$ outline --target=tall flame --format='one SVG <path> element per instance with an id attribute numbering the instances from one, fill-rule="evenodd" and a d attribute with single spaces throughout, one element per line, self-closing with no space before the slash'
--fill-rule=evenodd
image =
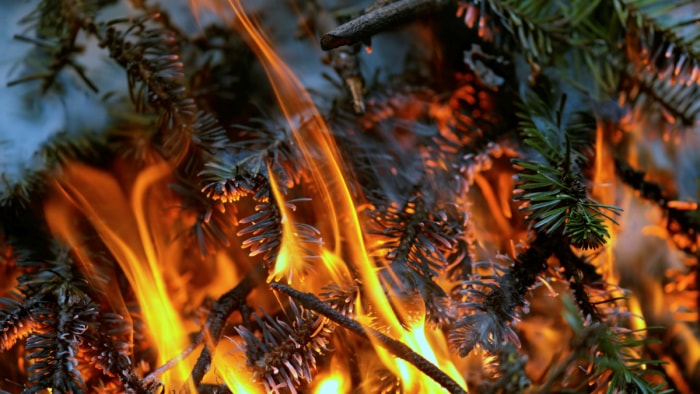
<path id="1" fill-rule="evenodd" d="M 431 338 L 441 346 L 428 340 L 423 319 L 408 329 L 404 329 L 391 304 L 402 310 L 399 300 L 389 300 L 382 287 L 374 265 L 368 255 L 362 231 L 339 152 L 331 133 L 308 93 L 291 70 L 273 49 L 267 37 L 246 13 L 239 0 L 228 0 L 237 18 L 237 27 L 259 59 L 270 81 L 280 107 L 293 133 L 294 141 L 303 155 L 305 165 L 319 195 L 315 207 L 318 212 L 326 214 L 324 220 L 328 222 L 330 230 L 322 234 L 327 249 L 323 253 L 325 264 L 346 264 L 350 270 L 359 274 L 362 284 L 362 293 L 370 307 L 375 319 L 379 318 L 389 334 L 405 343 L 415 351 L 432 361 L 448 373 L 465 388 L 466 384 L 446 354 L 437 357 L 432 346 L 447 348 L 441 333 L 432 333 Z M 405 392 L 433 392 L 440 388 L 437 384 L 403 361 L 390 357 L 377 346 L 377 350 L 386 365 L 402 378 Z M 295 264 L 288 257 L 295 254 L 290 243 L 283 242 L 275 275 L 281 275 L 290 270 L 289 264 Z M 370 317 L 358 299 L 357 310 L 363 323 L 369 323 Z"/>
<path id="2" fill-rule="evenodd" d="M 116 179 L 107 173 L 75 163 L 67 165 L 58 187 L 63 195 L 82 211 L 119 264 L 136 295 L 146 324 L 153 336 L 152 340 L 158 351 L 158 364 L 162 365 L 181 354 L 188 345 L 187 333 L 179 316 L 170 300 L 164 278 L 164 272 L 175 269 L 169 263 L 181 259 L 181 244 L 173 243 L 164 220 L 151 220 L 150 215 L 159 215 L 158 198 L 152 198 L 148 192 L 157 194 L 158 190 L 151 190 L 157 181 L 172 172 L 171 166 L 161 162 L 142 171 L 135 179 L 130 199 L 126 197 Z M 56 210 L 60 203 L 50 202 L 47 206 L 47 218 L 53 231 L 72 246 L 78 256 L 87 277 L 97 281 L 96 269 L 82 252 L 72 230 L 67 217 Z M 191 369 L 187 363 L 179 362 L 161 378 L 166 387 L 181 387 L 186 381 Z M 112 302 L 121 296 L 109 283 L 107 289 Z M 128 313 L 122 302 L 115 310 L 128 318 Z"/>

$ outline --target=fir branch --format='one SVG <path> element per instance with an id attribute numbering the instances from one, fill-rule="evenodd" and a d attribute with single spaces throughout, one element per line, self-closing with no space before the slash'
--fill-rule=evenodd
<path id="1" fill-rule="evenodd" d="M 596 270 L 596 268 L 587 261 L 577 256 L 567 244 L 560 244 L 555 248 L 554 253 L 563 269 L 567 282 L 574 296 L 577 305 L 583 316 L 589 317 L 595 321 L 601 321 L 601 316 L 595 304 L 591 302 L 589 294 L 588 287 L 599 285 L 602 281 L 602 277 Z"/>
<path id="2" fill-rule="evenodd" d="M 12 179 L 4 172 L 0 173 L 0 207 L 5 208 L 16 208 L 20 210 L 28 207 L 33 197 L 40 193 L 44 188 L 42 182 L 44 174 L 34 172 L 27 169 L 23 169 L 19 177 L 19 181 Z"/>
<path id="3" fill-rule="evenodd" d="M 410 363 L 422 372 L 444 387 L 451 393 L 465 393 L 467 392 L 446 374 L 432 363 L 416 353 L 403 343 L 395 340 L 378 331 L 371 329 L 366 329 L 359 323 L 339 313 L 312 294 L 299 291 L 288 286 L 277 282 L 274 282 L 269 285 L 274 289 L 284 293 L 298 301 L 303 306 L 320 314 L 337 323 L 344 328 L 349 330 L 365 339 L 369 339 L 370 335 L 378 340 L 380 344 L 396 356 Z"/>
<path id="4" fill-rule="evenodd" d="M 256 118 L 250 121 L 256 126 L 248 126 L 238 125 L 239 135 L 236 141 L 227 145 L 227 152 L 218 154 L 205 164 L 199 175 L 203 185 L 202 190 L 209 198 L 220 200 L 224 203 L 237 201 L 245 195 L 253 193 L 257 201 L 265 201 L 268 190 L 261 187 L 269 176 L 273 176 L 283 193 L 288 189 L 299 183 L 302 173 L 299 163 L 302 161 L 299 152 L 293 146 L 293 138 L 289 129 L 269 120 Z M 272 174 L 267 173 L 272 170 Z"/>
<path id="5" fill-rule="evenodd" d="M 184 153 L 190 141 L 189 135 L 198 113 L 195 102 L 188 94 L 182 69 L 183 65 L 179 56 L 176 37 L 172 32 L 156 25 L 159 15 L 136 18 L 127 22 L 127 27 L 120 31 L 117 26 L 125 22 L 117 20 L 111 22 L 103 31 L 96 26 L 92 30 L 98 37 L 100 47 L 108 49 L 110 57 L 126 70 L 130 97 L 138 113 L 151 109 L 158 111 L 157 128 L 164 138 L 162 143 L 167 157 L 178 157 Z"/>
<path id="6" fill-rule="evenodd" d="M 229 164 L 233 159 L 226 157 L 206 164 L 207 168 L 200 173 L 205 184 L 202 190 L 208 196 L 223 203 L 238 201 L 241 197 L 250 195 L 256 203 L 255 212 L 239 220 L 239 224 L 247 226 L 237 232 L 237 236 L 245 238 L 242 244 L 243 249 L 250 249 L 249 256 L 254 257 L 260 255 L 267 270 L 273 270 L 283 238 L 282 213 L 279 204 L 283 204 L 291 210 L 296 210 L 294 203 L 305 199 L 291 200 L 285 202 L 277 201 L 272 189 L 269 171 L 275 171 L 279 174 L 292 176 L 295 178 L 273 178 L 278 182 L 275 186 L 281 189 L 283 194 L 298 181 L 299 172 L 293 168 L 291 162 L 287 162 L 287 155 L 276 149 L 280 156 L 269 152 L 259 159 L 256 152 L 239 162 L 241 166 L 264 172 L 251 173 L 237 165 Z M 318 230 L 308 224 L 292 221 L 293 234 L 288 234 L 297 240 L 301 253 L 305 254 L 303 261 L 308 263 L 310 258 L 314 258 L 318 255 L 313 251 L 321 242 Z M 298 268 L 304 273 L 307 268 L 307 264 L 292 269 Z"/>
<path id="7" fill-rule="evenodd" d="M 33 299 L 29 300 L 24 299 L 21 295 L 13 294 L 16 298 L 4 298 L 0 299 L 0 328 L 2 332 L 0 339 L 0 351 L 7 351 L 11 349 L 15 343 L 24 339 L 31 333 L 39 328 L 39 324 L 34 320 L 33 311 L 38 305 L 38 301 Z"/>
<path id="8" fill-rule="evenodd" d="M 478 393 L 496 394 L 501 393 L 519 393 L 523 392 L 530 387 L 531 382 L 525 372 L 527 358 L 519 353 L 517 347 L 511 343 L 508 343 L 499 348 L 496 354 L 487 365 L 487 369 L 492 373 L 492 379 L 489 381 L 484 381 L 479 387 Z"/>
<path id="9" fill-rule="evenodd" d="M 36 34 L 36 38 L 16 35 L 15 38 L 35 45 L 39 53 L 51 59 L 46 71 L 31 75 L 9 82 L 8 86 L 42 78 L 42 91 L 46 92 L 54 85 L 59 73 L 67 67 L 73 69 L 84 83 L 96 93 L 99 89 L 89 80 L 85 73 L 85 68 L 75 60 L 76 55 L 82 53 L 84 48 L 78 42 L 78 35 L 82 32 L 86 31 L 93 22 L 95 16 L 100 9 L 115 1 L 113 0 L 85 0 L 81 1 L 61 0 L 42 0 L 40 4 L 28 15 L 22 19 L 20 23 L 29 25 Z"/>
<path id="10" fill-rule="evenodd" d="M 504 284 L 504 269 L 492 265 L 493 275 L 473 275 L 471 279 L 462 282 L 459 289 L 455 291 L 457 298 L 464 301 L 458 303 L 457 307 L 461 313 L 461 317 L 455 321 L 449 333 L 449 340 L 454 350 L 458 350 L 460 357 L 466 357 L 474 348 L 479 347 L 491 354 L 496 354 L 504 343 L 512 343 L 520 347 L 519 337 L 511 327 L 516 321 L 515 307 L 511 307 L 513 294 L 508 292 L 508 286 Z M 485 264 L 476 263 L 475 270 Z"/>
<path id="11" fill-rule="evenodd" d="M 627 57 L 631 65 L 630 70 L 625 70 L 621 90 L 628 93 L 628 98 L 633 104 L 647 107 L 655 103 L 661 104 L 667 123 L 674 124 L 678 119 L 685 126 L 693 126 L 700 112 L 697 98 L 700 87 L 700 31 L 697 5 L 692 1 L 669 2 L 658 0 L 647 1 L 629 0 L 615 0 L 614 4 L 620 21 L 627 29 Z"/>
<path id="12" fill-rule="evenodd" d="M 188 245 L 196 245 L 200 250 L 202 257 L 207 257 L 214 251 L 230 245 L 229 238 L 232 234 L 236 219 L 231 210 L 227 210 L 220 201 L 213 200 L 201 192 L 199 183 L 184 176 L 177 176 L 177 182 L 168 186 L 182 197 L 181 210 L 184 215 L 194 215 L 194 220 L 187 233 L 182 235 L 186 240 Z"/>
<path id="13" fill-rule="evenodd" d="M 80 393 L 86 391 L 85 383 L 77 367 L 77 356 L 82 337 L 99 312 L 81 288 L 85 284 L 73 274 L 74 268 L 65 251 L 60 251 L 55 261 L 51 262 L 47 270 L 38 270 L 21 276 L 19 280 L 23 296 L 38 300 L 32 311 L 32 317 L 38 327 L 26 338 L 27 360 L 34 360 L 28 370 L 29 376 L 28 381 L 30 386 L 28 392 L 38 392 L 43 389 L 51 388 L 64 392 Z"/>
<path id="14" fill-rule="evenodd" d="M 82 339 L 80 357 L 108 377 L 117 378 L 124 388 L 130 392 L 138 394 L 148 394 L 154 392 L 140 382 L 136 373 L 130 356 L 132 348 L 130 341 L 132 334 L 132 329 L 124 317 L 111 313 L 101 313 L 96 324 L 91 325 Z"/>
<path id="15" fill-rule="evenodd" d="M 700 30 L 697 3 L 689 0 L 670 2 L 659 0 L 644 1 L 638 0 L 615 0 L 614 4 L 622 24 L 626 26 L 628 31 L 627 37 L 628 55 L 637 71 L 645 70 L 656 80 L 662 80 L 669 79 L 671 84 L 696 85 L 700 84 Z"/>
<path id="16" fill-rule="evenodd" d="M 518 314 L 517 309 L 525 306 L 525 294 L 535 283 L 539 275 L 548 268 L 547 260 L 556 248 L 557 239 L 539 233 L 527 250 L 518 254 L 515 262 L 503 255 L 499 256 L 511 265 L 507 270 L 496 265 L 490 265 L 494 272 L 491 276 L 474 275 L 471 280 L 465 281 L 454 291 L 461 317 L 455 322 L 449 333 L 450 345 L 464 357 L 478 346 L 493 354 L 505 343 L 510 342 L 519 345 L 520 339 L 510 326 L 516 321 Z M 483 262 L 474 266 L 485 266 Z"/>
<path id="17" fill-rule="evenodd" d="M 5 351 L 16 341 L 26 337 L 26 358 L 32 362 L 28 370 L 28 392 L 37 392 L 49 388 L 63 392 L 79 393 L 88 391 L 88 383 L 82 375 L 83 368 L 87 363 L 104 372 L 103 376 L 117 377 L 125 387 L 140 393 L 146 392 L 139 384 L 129 358 L 131 348 L 130 335 L 123 332 L 128 329 L 123 318 L 101 311 L 99 305 L 93 301 L 90 288 L 68 254 L 68 249 L 59 245 L 52 251 L 53 255 L 50 259 L 36 257 L 28 253 L 19 254 L 18 267 L 24 272 L 18 278 L 16 299 L 1 299 L 0 304 L 5 305 L 0 311 L 0 330 L 3 334 L 1 344 Z"/>
<path id="18" fill-rule="evenodd" d="M 566 110 L 566 95 L 561 98 L 557 112 L 549 111 L 547 103 L 552 100 L 531 94 L 526 94 L 523 104 L 523 111 L 518 115 L 521 119 L 520 128 L 526 144 L 536 150 L 546 159 L 546 163 L 521 160 L 512 160 L 520 169 L 516 179 L 516 190 L 514 200 L 525 201 L 520 211 L 528 212 L 527 219 L 534 222 L 533 228 L 548 234 L 559 233 L 569 239 L 573 245 L 586 249 L 603 246 L 609 235 L 605 219 L 617 224 L 613 217 L 619 213 L 620 208 L 601 204 L 588 197 L 583 176 L 579 168 L 586 160 L 582 152 L 589 144 L 591 123 L 583 116 Z"/>
<path id="19" fill-rule="evenodd" d="M 663 116 L 663 120 L 670 125 L 679 124 L 684 127 L 691 127 L 695 125 L 700 113 L 700 104 L 697 99 L 700 94 L 700 84 L 692 84 L 688 86 L 681 84 L 672 84 L 668 80 L 659 78 L 655 75 L 649 75 L 643 72 L 639 73 L 627 72 L 624 76 L 620 88 L 624 93 L 627 100 L 633 108 L 637 108 L 644 112 L 654 113 L 660 111 Z M 661 107 L 655 110 L 655 104 Z"/>
<path id="20" fill-rule="evenodd" d="M 338 312 L 347 317 L 352 318 L 355 316 L 355 309 L 356 301 L 359 296 L 359 286 L 341 286 L 335 283 L 331 283 L 331 284 L 323 288 L 320 294 L 322 300 Z"/>
<path id="21" fill-rule="evenodd" d="M 529 59 L 539 63 L 545 61 L 553 53 L 554 43 L 564 41 L 565 31 L 563 26 L 565 21 L 561 20 L 560 11 L 548 0 L 530 0 L 525 2 L 512 0 L 463 0 L 459 7 L 458 16 L 464 15 L 465 24 L 470 28 L 477 27 L 479 36 L 485 41 L 503 40 L 505 45 L 508 46 L 507 40 L 509 39 L 516 43 Z M 501 30 L 500 26 L 510 35 L 495 34 Z"/>
<path id="22" fill-rule="evenodd" d="M 409 295 L 416 291 L 420 293 L 427 307 L 428 318 L 436 322 L 447 322 L 446 293 L 433 279 L 443 273 L 457 255 L 459 256 L 467 252 L 456 248 L 461 244 L 456 241 L 461 236 L 464 219 L 454 206 L 441 206 L 437 204 L 429 204 L 420 193 L 414 192 L 400 208 L 397 204 L 379 202 L 374 210 L 369 212 L 377 228 L 373 231 L 384 240 L 381 246 L 370 252 L 380 254 L 389 261 L 388 270 L 392 272 L 386 274 L 387 282 L 397 286 L 400 291 Z M 398 278 L 401 283 L 393 283 L 392 278 Z"/>
<path id="23" fill-rule="evenodd" d="M 78 364 L 76 357 L 78 351 L 79 339 L 88 327 L 83 319 L 91 320 L 97 312 L 85 300 L 75 299 L 74 295 L 62 294 L 59 289 L 58 300 L 37 307 L 34 313 L 45 327 L 50 327 L 48 332 L 37 332 L 28 336 L 26 346 L 27 354 L 26 358 L 33 361 L 28 370 L 30 388 L 25 392 L 36 393 L 48 388 L 62 392 L 81 393 L 86 392 L 85 384 L 80 373 L 77 368 Z"/>
<path id="24" fill-rule="evenodd" d="M 192 371 L 192 379 L 195 385 L 199 384 L 210 367 L 214 350 L 220 339 L 227 319 L 233 312 L 242 308 L 246 303 L 246 298 L 251 291 L 260 283 L 265 279 L 265 271 L 262 265 L 259 264 L 254 267 L 238 285 L 229 291 L 225 293 L 213 304 L 204 327 L 195 340 L 195 343 L 201 343 L 207 338 L 207 344 L 201 353 Z"/>
<path id="25" fill-rule="evenodd" d="M 298 308 L 294 302 L 290 300 L 288 311 L 284 319 L 274 318 L 262 310 L 262 316 L 252 313 L 258 328 L 261 332 L 259 337 L 246 327 L 240 326 L 235 329 L 244 341 L 248 364 L 253 371 L 254 379 L 262 381 L 267 392 L 272 392 L 276 393 L 285 392 L 297 393 L 297 389 L 303 382 L 310 383 L 316 370 L 316 357 L 323 355 L 329 351 L 328 346 L 333 327 L 326 318 L 304 308 Z"/>
<path id="26" fill-rule="evenodd" d="M 642 359 L 637 350 L 646 344 L 646 340 L 641 337 L 641 332 L 624 329 L 615 329 L 601 322 L 582 318 L 569 298 L 564 298 L 564 317 L 574 332 L 574 348 L 583 353 L 586 358 L 594 365 L 594 373 L 589 382 L 596 384 L 595 389 L 600 390 L 606 389 L 608 393 L 617 392 L 654 393 L 666 393 L 671 391 L 662 389 L 667 384 L 654 385 L 643 375 L 657 373 L 646 366 L 660 364 L 662 361 L 646 360 Z"/>

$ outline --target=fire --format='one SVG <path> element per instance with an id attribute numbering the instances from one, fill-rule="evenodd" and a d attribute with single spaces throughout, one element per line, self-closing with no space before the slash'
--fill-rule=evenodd
<path id="1" fill-rule="evenodd" d="M 271 83 L 281 110 L 293 132 L 294 140 L 302 154 L 311 179 L 319 195 L 313 203 L 316 211 L 326 213 L 324 220 L 329 224 L 329 229 L 321 229 L 325 247 L 323 262 L 329 265 L 345 264 L 350 270 L 359 274 L 362 284 L 362 293 L 369 305 L 375 321 L 380 320 L 390 336 L 400 339 L 415 351 L 437 364 L 451 375 L 462 387 L 466 387 L 464 380 L 453 366 L 446 352 L 440 352 L 439 359 L 428 338 L 423 318 L 408 329 L 404 328 L 391 304 L 401 308 L 400 300 L 389 299 L 376 273 L 377 269 L 368 254 L 356 207 L 351 194 L 346 171 L 331 133 L 308 93 L 291 70 L 273 49 L 268 39 L 246 13 L 239 1 L 230 0 L 229 4 L 237 17 L 237 27 L 259 59 Z M 376 345 L 378 354 L 384 354 L 383 361 L 393 372 L 402 377 L 405 392 L 431 392 L 440 388 L 437 384 L 402 361 L 387 355 L 382 348 Z M 274 277 L 293 271 L 291 256 L 295 255 L 293 243 L 283 242 L 275 270 Z M 356 307 L 360 321 L 369 324 L 369 311 L 358 301 Z M 435 335 L 431 338 L 446 348 L 446 340 Z M 288 282 L 298 284 L 297 280 L 287 277 Z M 282 201 L 278 201 L 279 207 L 283 205 Z"/>
<path id="2" fill-rule="evenodd" d="M 180 260 L 182 252 L 180 243 L 173 243 L 164 220 L 154 220 L 161 210 L 155 205 L 162 200 L 149 194 L 163 197 L 156 185 L 159 180 L 171 173 L 172 169 L 168 164 L 162 162 L 145 169 L 136 177 L 130 198 L 125 195 L 115 178 L 108 174 L 76 163 L 67 165 L 58 187 L 65 201 L 50 201 L 47 205 L 47 218 L 53 231 L 73 247 L 87 277 L 99 283 L 99 267 L 88 259 L 76 237 L 76 232 L 71 228 L 66 201 L 72 202 L 90 222 L 114 257 L 127 278 L 136 295 L 142 314 L 158 353 L 158 364 L 162 365 L 181 354 L 188 345 L 187 332 L 179 315 L 172 303 L 166 284 L 165 272 L 169 271 L 171 262 Z M 192 368 L 187 362 L 179 362 L 161 377 L 167 387 L 183 387 Z M 112 303 L 117 303 L 114 310 L 128 319 L 129 314 L 115 284 L 109 282 L 102 286 Z"/>
<path id="3" fill-rule="evenodd" d="M 330 373 L 321 375 L 317 377 L 318 382 L 313 390 L 314 394 L 337 393 L 346 393 L 351 390 L 350 383 L 345 375 L 346 371 L 341 369 L 342 368 L 342 364 L 336 355 L 331 361 L 330 369 Z"/>
<path id="4" fill-rule="evenodd" d="M 232 340 L 228 341 L 223 341 L 218 345 L 221 347 L 228 345 L 232 349 L 218 349 L 211 364 L 220 367 L 222 371 L 212 371 L 225 382 L 227 386 L 233 393 L 250 394 L 262 394 L 263 392 L 260 386 L 254 383 L 255 380 L 252 373 L 248 369 L 246 365 L 245 353 L 239 350 L 240 345 Z"/>

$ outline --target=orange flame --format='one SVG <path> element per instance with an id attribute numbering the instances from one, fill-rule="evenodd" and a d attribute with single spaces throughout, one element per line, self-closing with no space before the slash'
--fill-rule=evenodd
<path id="1" fill-rule="evenodd" d="M 614 162 L 611 150 L 605 140 L 605 127 L 599 123 L 596 130 L 596 153 L 594 166 L 593 185 L 592 194 L 601 204 L 611 205 L 615 205 L 615 177 Z M 599 263 L 603 268 L 603 273 L 606 279 L 616 283 L 614 268 L 613 247 L 615 243 L 615 229 L 608 223 L 608 231 L 610 238 L 604 247 L 604 253 L 601 254 Z"/>
<path id="2" fill-rule="evenodd" d="M 341 364 L 336 356 L 331 360 L 330 373 L 317 377 L 318 384 L 317 382 L 313 391 L 315 394 L 336 393 L 345 393 L 350 392 L 351 387 L 344 370 L 340 370 Z"/>
<path id="3" fill-rule="evenodd" d="M 326 213 L 324 219 L 329 225 L 330 230 L 322 233 L 326 249 L 323 260 L 328 265 L 345 263 L 350 270 L 359 274 L 363 289 L 362 293 L 374 314 L 371 319 L 358 299 L 356 308 L 363 324 L 380 319 L 388 334 L 401 340 L 414 350 L 438 365 L 465 388 L 466 383 L 451 363 L 446 351 L 437 356 L 428 339 L 423 317 L 409 329 L 404 329 L 391 305 L 401 309 L 400 300 L 389 300 L 376 273 L 377 269 L 369 257 L 362 231 L 338 149 L 331 133 L 308 93 L 290 69 L 273 49 L 268 39 L 245 12 L 239 0 L 228 0 L 237 18 L 237 26 L 260 61 L 270 81 L 280 107 L 292 131 L 295 143 L 303 155 L 305 165 L 318 193 L 318 201 L 314 201 L 317 212 Z M 407 392 L 431 392 L 441 389 L 438 385 L 403 361 L 387 355 L 380 347 L 375 345 L 386 366 L 401 377 Z M 289 272 L 295 262 L 288 258 L 295 254 L 292 243 L 283 243 L 274 276 Z M 440 332 L 430 336 L 446 348 L 446 343 Z"/>
<path id="4" fill-rule="evenodd" d="M 160 202 L 158 190 L 151 190 L 158 180 L 171 173 L 172 169 L 167 163 L 162 162 L 146 169 L 138 175 L 134 183 L 130 201 L 124 194 L 116 179 L 109 174 L 75 163 L 67 165 L 58 190 L 85 215 L 117 261 L 135 292 L 146 324 L 151 333 L 158 333 L 151 337 L 158 352 L 158 364 L 162 365 L 181 354 L 188 345 L 187 334 L 177 312 L 171 302 L 166 287 L 164 273 L 173 269 L 166 265 L 181 258 L 181 244 L 172 242 L 164 220 L 152 220 L 151 216 L 163 213 L 154 205 Z M 76 233 L 68 223 L 67 210 L 62 213 L 58 210 L 61 204 L 54 201 L 47 204 L 47 218 L 53 231 L 72 246 L 82 264 L 86 277 L 97 281 L 97 268 L 90 263 L 75 237 Z M 191 369 L 187 363 L 181 362 L 162 376 L 163 382 L 168 388 L 183 386 Z M 117 289 L 108 283 L 105 288 L 113 302 L 121 297 Z M 129 316 L 122 300 L 115 310 L 128 320 Z"/>

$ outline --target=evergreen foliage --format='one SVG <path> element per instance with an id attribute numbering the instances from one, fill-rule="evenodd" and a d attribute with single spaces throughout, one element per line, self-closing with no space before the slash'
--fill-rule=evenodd
<path id="1" fill-rule="evenodd" d="M 173 365 L 158 365 L 144 326 L 125 272 L 117 268 L 95 229 L 74 223 L 92 259 L 109 261 L 111 279 L 91 274 L 78 247 L 59 244 L 47 230 L 46 202 L 61 191 L 54 183 L 74 161 L 129 175 L 164 161 L 170 170 L 168 191 L 180 205 L 163 207 L 163 227 L 182 222 L 167 238 L 187 263 L 169 262 L 165 274 L 183 294 L 202 281 L 223 282 L 230 288 L 215 301 L 203 296 L 202 305 L 185 305 L 191 294 L 173 296 L 189 324 L 191 349 L 204 346 L 189 380 L 201 393 L 233 390 L 203 379 L 221 372 L 211 366 L 221 336 L 230 336 L 247 361 L 244 367 L 266 392 L 311 392 L 318 374 L 349 354 L 371 360 L 366 366 L 344 361 L 354 391 L 402 392 L 402 380 L 385 360 L 402 359 L 450 391 L 462 392 L 464 387 L 396 335 L 380 308 L 395 312 L 404 331 L 421 324 L 443 337 L 454 359 L 480 360 L 478 380 L 467 370 L 459 371 L 473 391 L 491 393 L 568 391 L 664 393 L 679 387 L 700 390 L 698 379 L 677 366 L 667 369 L 661 359 L 674 361 L 674 348 L 652 353 L 651 329 L 635 329 L 625 294 L 599 264 L 626 218 L 620 206 L 600 203 L 593 195 L 597 143 L 612 153 L 617 180 L 663 211 L 669 236 L 696 272 L 700 223 L 697 204 L 679 204 L 671 182 L 654 182 L 628 162 L 623 117 L 682 140 L 700 124 L 700 10 L 692 0 L 526 0 L 382 1 L 349 17 L 379 15 L 382 29 L 423 12 L 438 56 L 426 62 L 412 45 L 399 74 L 367 81 L 363 96 L 349 90 L 347 81 L 335 81 L 334 90 L 317 94 L 332 133 L 323 137 L 337 142 L 349 193 L 358 212 L 339 212 L 336 224 L 325 223 L 331 212 L 308 212 L 334 199 L 321 195 L 309 161 L 327 159 L 319 152 L 301 152 L 296 128 L 310 127 L 307 113 L 279 115 L 274 109 L 276 88 L 269 86 L 239 30 L 219 5 L 191 4 L 196 18 L 205 5 L 215 7 L 216 20 L 197 20 L 198 29 L 190 29 L 165 2 L 98 0 L 40 0 L 19 24 L 25 30 L 14 38 L 31 45 L 22 75 L 8 83 L 9 88 L 38 84 L 35 99 L 76 84 L 102 97 L 105 108 L 117 104 L 105 129 L 53 134 L 36 149 L 47 166 L 27 169 L 17 183 L 0 169 L 0 276 L 0 306 L 0 366 L 12 365 L 9 375 L 24 393 L 155 392 L 180 388 L 162 386 L 158 375 Z M 523 322 L 532 318 L 543 289 L 560 292 L 547 316 L 561 322 L 562 354 L 551 356 L 539 377 L 526 368 L 536 349 Z M 90 46 L 122 69 L 123 91 L 105 91 L 93 81 L 82 53 Z M 235 277 L 199 279 L 199 267 L 220 267 L 224 259 L 233 261 Z M 369 290 L 352 255 L 365 254 L 381 288 Z M 313 1 L 308 21 L 339 17 L 322 1 Z M 153 237 L 140 245 L 145 255 L 171 250 Z M 353 217 L 368 247 L 347 244 Z M 124 294 L 103 294 L 95 281 L 113 281 Z M 129 316 L 119 315 L 108 297 L 120 297 Z M 294 264 L 287 273 L 276 272 L 276 263 L 283 258 Z M 120 187 L 131 194 L 137 187 L 133 180 L 119 178 Z M 109 7 L 130 4 L 127 15 L 113 16 Z M 696 283 L 683 285 L 688 293 L 698 290 Z M 331 258 L 346 271 L 329 268 Z M 372 304 L 381 295 L 389 305 Z M 257 15 L 264 27 L 266 12 Z"/>

